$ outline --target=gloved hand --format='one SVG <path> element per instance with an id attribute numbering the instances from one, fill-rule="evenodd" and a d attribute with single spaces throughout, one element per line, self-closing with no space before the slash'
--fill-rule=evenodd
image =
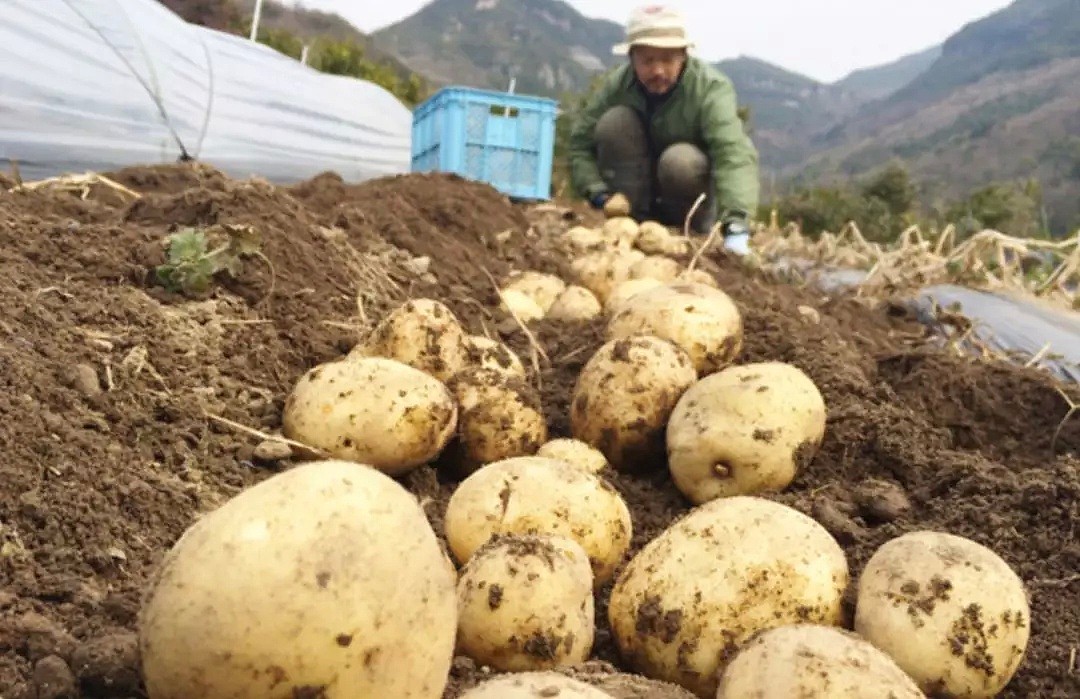
<path id="1" fill-rule="evenodd" d="M 748 235 L 750 231 L 746 219 L 746 215 L 741 212 L 735 212 L 726 216 L 721 226 L 721 233 L 724 238 L 731 236 Z"/>
<path id="2" fill-rule="evenodd" d="M 594 195 L 589 201 L 590 205 L 597 210 L 601 210 L 611 197 L 611 193 L 604 191 L 606 192 L 600 192 Z"/>

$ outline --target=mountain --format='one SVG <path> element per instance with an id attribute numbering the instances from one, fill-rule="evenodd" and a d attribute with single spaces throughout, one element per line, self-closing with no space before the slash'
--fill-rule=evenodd
<path id="1" fill-rule="evenodd" d="M 399 57 L 412 69 L 438 85 L 459 84 L 505 90 L 514 77 L 517 92 L 557 97 L 564 93 L 583 91 L 597 72 L 615 64 L 610 48 L 623 39 L 623 28 L 614 22 L 587 18 L 562 0 L 435 0 L 416 13 L 372 35 L 383 49 Z"/>
<path id="2" fill-rule="evenodd" d="M 895 156 L 904 159 L 917 177 L 927 182 L 927 189 L 946 197 L 994 180 L 1036 177 L 1041 183 L 1052 229 L 1064 231 L 1080 224 L 1080 41 L 1080 3 L 1076 0 L 1018 0 L 1004 9 L 966 26 L 943 43 L 941 55 L 911 82 L 881 100 L 869 102 L 813 141 L 814 155 L 788 172 L 806 180 L 825 177 L 850 177 L 866 173 Z"/>
<path id="3" fill-rule="evenodd" d="M 941 55 L 943 48 L 939 45 L 906 56 L 884 65 L 854 71 L 833 85 L 858 94 L 868 101 L 880 99 L 888 96 L 904 87 L 929 68 Z"/>

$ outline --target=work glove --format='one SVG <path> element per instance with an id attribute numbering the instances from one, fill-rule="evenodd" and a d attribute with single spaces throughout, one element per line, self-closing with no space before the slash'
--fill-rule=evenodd
<path id="1" fill-rule="evenodd" d="M 605 192 L 600 192 L 592 196 L 589 200 L 590 205 L 597 210 L 603 209 L 608 200 L 612 197 L 611 193 L 604 191 Z"/>
<path id="2" fill-rule="evenodd" d="M 721 225 L 721 235 L 725 238 L 731 236 L 748 235 L 750 231 L 746 218 L 746 215 L 742 212 L 732 212 L 725 216 Z"/>

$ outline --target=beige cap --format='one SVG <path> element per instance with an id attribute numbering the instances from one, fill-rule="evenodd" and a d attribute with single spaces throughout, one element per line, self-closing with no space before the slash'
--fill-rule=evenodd
<path id="1" fill-rule="evenodd" d="M 648 5 L 634 9 L 627 26 L 626 41 L 613 47 L 613 54 L 618 55 L 626 55 L 631 47 L 637 45 L 644 45 L 662 48 L 693 48 L 694 44 L 688 38 L 685 20 L 682 13 L 665 5 Z"/>

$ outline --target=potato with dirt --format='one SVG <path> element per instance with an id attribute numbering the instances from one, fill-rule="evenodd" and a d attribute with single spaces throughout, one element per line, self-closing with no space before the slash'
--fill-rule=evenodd
<path id="1" fill-rule="evenodd" d="M 567 322 L 577 322 L 590 320 L 600 315 L 603 310 L 601 303 L 589 289 L 578 285 L 569 285 L 559 296 L 553 304 L 546 317 L 552 320 Z"/>
<path id="2" fill-rule="evenodd" d="M 638 279 L 629 279 L 619 283 L 613 287 L 604 305 L 604 312 L 610 315 L 615 313 L 629 300 L 640 293 L 663 285 L 662 281 L 652 278 L 640 278 Z"/>
<path id="3" fill-rule="evenodd" d="M 726 663 L 755 632 L 798 622 L 838 626 L 842 621 L 842 599 L 850 577 L 844 551 L 821 525 L 793 508 L 758 497 L 738 496 L 709 502 L 692 510 L 644 546 L 620 573 L 611 593 L 608 617 L 616 644 L 633 669 L 647 676 L 679 684 L 703 699 L 716 697 L 718 675 Z"/>
<path id="4" fill-rule="evenodd" d="M 571 270 L 574 275 L 576 283 L 590 290 L 603 305 L 615 286 L 629 279 L 630 268 L 645 256 L 640 251 L 620 248 L 588 253 L 575 259 L 571 264 Z"/>
<path id="5" fill-rule="evenodd" d="M 334 458 L 366 463 L 392 476 L 399 476 L 435 459 L 452 439 L 458 424 L 458 407 L 447 386 L 429 374 L 396 360 L 379 357 L 348 357 L 315 366 L 302 375 L 286 398 L 282 418 L 283 432 L 286 437 L 321 451 Z"/>
<path id="6" fill-rule="evenodd" d="M 545 315 L 544 309 L 537 303 L 533 297 L 518 289 L 508 289 L 499 291 L 499 309 L 520 321 L 526 324 L 542 319 Z"/>
<path id="7" fill-rule="evenodd" d="M 524 672 L 576 665 L 585 661 L 591 652 L 595 631 L 592 569 L 586 552 L 574 541 L 565 537 L 548 535 L 509 535 L 494 538 L 475 552 L 463 567 L 458 584 L 459 617 L 458 650 L 476 662 L 504 672 Z"/>
<path id="8" fill-rule="evenodd" d="M 520 358 L 507 346 L 503 343 L 482 335 L 471 335 L 466 337 L 466 355 L 465 368 L 480 368 L 497 370 L 512 376 L 526 378 L 526 371 Z"/>
<path id="9" fill-rule="evenodd" d="M 1031 630 L 1031 610 L 1023 581 L 996 552 L 970 539 L 939 531 L 914 531 L 888 541 L 875 551 L 861 573 L 857 588 L 854 630 L 887 654 L 929 694 L 984 699 L 996 696 L 1006 687 L 1024 660 Z"/>
<path id="10" fill-rule="evenodd" d="M 609 581 L 628 550 L 632 534 L 632 523 L 628 506 L 621 496 L 603 478 L 560 460 L 534 456 L 509 458 L 483 466 L 461 482 L 449 500 L 443 521 L 449 549 L 459 564 L 463 564 L 495 534 L 548 534 L 567 537 L 580 544 L 589 556 L 597 588 Z"/>
<path id="11" fill-rule="evenodd" d="M 326 697 L 388 697 L 439 699 L 447 682 L 457 633 L 456 575 L 416 498 L 397 482 L 368 465 L 339 461 L 319 461 L 295 467 L 246 489 L 191 525 L 163 558 L 138 615 L 139 656 L 150 699 L 232 698 L 243 699 L 304 695 L 317 690 Z M 409 672 L 402 672 L 402 658 L 408 658 Z"/>
<path id="12" fill-rule="evenodd" d="M 650 255 L 636 262 L 630 269 L 630 279 L 654 279 L 664 283 L 670 283 L 678 280 L 684 271 L 681 265 L 672 258 L 661 255 Z"/>
<path id="13" fill-rule="evenodd" d="M 632 248 L 639 234 L 639 227 L 637 222 L 629 216 L 619 216 L 607 219 L 600 230 L 608 244 L 621 248 L 627 249 Z"/>
<path id="14" fill-rule="evenodd" d="M 597 448 L 615 469 L 626 471 L 646 471 L 663 467 L 665 451 L 665 431 L 671 413 L 681 396 L 696 380 L 696 373 L 688 354 L 673 343 L 656 337 L 643 335 L 605 342 L 584 365 L 576 381 L 570 403 L 570 427 L 572 437 Z"/>
<path id="15" fill-rule="evenodd" d="M 797 367 L 783 362 L 759 362 L 728 367 L 703 378 L 688 389 L 674 407 L 667 427 L 666 440 L 669 469 L 676 487 L 695 505 L 717 498 L 778 492 L 788 487 L 795 477 L 816 455 L 825 434 L 827 411 L 823 396 L 813 381 Z"/>
<path id="16" fill-rule="evenodd" d="M 655 221 L 644 221 L 639 226 L 639 232 L 635 242 L 637 248 L 649 255 L 685 255 L 689 250 L 689 241 L 683 236 L 673 234 L 670 229 Z"/>
<path id="17" fill-rule="evenodd" d="M 744 645 L 726 667 L 720 678 L 716 699 L 742 699 L 749 696 L 759 699 L 788 699 L 795 697 L 842 699 L 925 699 L 925 695 L 914 682 L 891 658 L 864 639 L 841 628 L 812 624 L 790 624 L 765 631 Z"/>
<path id="18" fill-rule="evenodd" d="M 539 395 L 536 390 L 522 379 L 495 369 L 475 368 L 461 371 L 449 380 L 447 386 L 456 399 L 458 408 L 457 439 L 447 455 L 460 474 L 467 474 L 485 464 L 513 457 L 535 454 L 548 437 L 547 424 Z"/>
<path id="19" fill-rule="evenodd" d="M 465 366 L 465 344 L 466 332 L 458 319 L 445 304 L 431 299 L 421 298 L 410 300 L 394 309 L 380 322 L 366 339 L 352 350 L 350 357 L 381 357 L 396 360 L 423 371 L 443 382 Z"/>
<path id="20" fill-rule="evenodd" d="M 459 699 L 544 699 L 554 697 L 558 699 L 612 699 L 612 695 L 587 684 L 553 671 L 535 671 L 510 674 L 487 680 L 460 695 Z"/>
<path id="21" fill-rule="evenodd" d="M 621 306 L 608 322 L 605 336 L 609 340 L 629 338 L 635 335 L 651 335 L 669 340 L 684 349 L 690 356 L 699 377 L 704 377 L 729 365 L 738 357 L 743 342 L 743 320 L 738 308 L 730 297 L 720 289 L 692 282 L 680 281 L 659 286 L 639 293 Z"/>
<path id="22" fill-rule="evenodd" d="M 587 443 L 577 439 L 569 438 L 558 438 L 549 441 L 542 445 L 535 454 L 539 456 L 562 460 L 573 465 L 578 466 L 592 473 L 599 473 L 609 466 L 607 459 L 599 450 Z"/>
<path id="23" fill-rule="evenodd" d="M 566 287 L 566 282 L 557 276 L 532 270 L 514 272 L 504 281 L 500 291 L 504 293 L 510 290 L 521 292 L 530 298 L 546 314 L 555 300 Z"/>
<path id="24" fill-rule="evenodd" d="M 582 226 L 576 226 L 569 229 L 560 240 L 561 244 L 572 252 L 580 253 L 600 249 L 607 246 L 607 241 L 601 229 Z"/>

